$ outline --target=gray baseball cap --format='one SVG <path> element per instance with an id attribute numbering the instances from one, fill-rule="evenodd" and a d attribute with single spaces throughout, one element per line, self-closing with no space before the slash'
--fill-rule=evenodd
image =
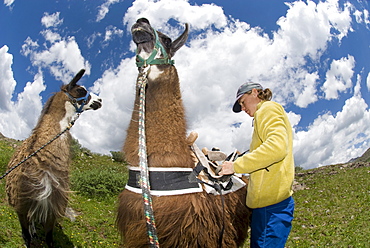
<path id="1" fill-rule="evenodd" d="M 263 89 L 263 87 L 258 83 L 251 82 L 247 82 L 247 83 L 242 84 L 238 89 L 236 96 L 236 98 L 232 111 L 236 113 L 241 112 L 241 107 L 238 101 L 244 94 L 250 91 L 254 88 L 259 89 Z"/>

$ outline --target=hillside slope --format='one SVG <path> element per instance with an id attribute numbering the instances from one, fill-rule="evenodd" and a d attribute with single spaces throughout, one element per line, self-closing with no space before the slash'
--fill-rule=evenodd
<path id="1" fill-rule="evenodd" d="M 369 243 L 368 238 L 370 234 L 370 229 L 367 227 L 370 222 L 370 186 L 369 182 L 370 174 L 370 162 L 353 162 L 351 163 L 325 166 L 310 170 L 300 172 L 296 174 L 296 181 L 302 185 L 301 190 L 295 191 L 294 198 L 296 202 L 295 217 L 291 234 L 288 241 L 288 247 L 369 247 Z"/>
<path id="2" fill-rule="evenodd" d="M 350 163 L 326 166 L 308 170 L 301 170 L 296 173 L 296 181 L 294 197 L 296 202 L 295 217 L 292 231 L 289 237 L 286 247 L 368 247 L 370 232 L 368 225 L 370 221 L 370 162 L 364 162 L 358 160 Z M 117 196 L 124 187 L 127 180 L 127 171 L 125 163 L 121 159 L 118 152 L 114 152 L 115 162 L 111 157 L 92 153 L 75 142 L 72 149 L 74 154 L 71 175 L 73 192 L 71 196 L 69 216 L 61 220 L 54 235 L 57 247 L 69 248 L 76 247 L 120 247 L 120 239 L 115 226 L 115 213 Z M 20 227 L 14 210 L 8 206 L 5 194 L 5 180 L 0 180 L 0 238 L 0 247 L 12 248 L 23 247 Z M 0 173 L 3 174 L 10 157 L 19 141 L 6 138 L 0 136 Z M 249 247 L 246 240 L 245 248 Z M 43 247 L 42 243 L 38 246 Z"/>
<path id="3" fill-rule="evenodd" d="M 355 160 L 355 161 L 366 162 L 370 162 L 370 147 L 363 155 Z"/>

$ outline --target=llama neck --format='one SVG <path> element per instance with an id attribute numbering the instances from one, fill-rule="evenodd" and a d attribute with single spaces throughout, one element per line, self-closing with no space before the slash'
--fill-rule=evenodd
<path id="1" fill-rule="evenodd" d="M 71 120 L 75 113 L 75 109 L 73 105 L 69 102 L 62 92 L 59 92 L 45 105 L 41 115 L 38 123 L 34 130 L 34 132 L 37 130 L 44 132 L 49 131 L 51 135 L 54 133 L 55 135 L 60 132 L 67 128 Z"/>
<path id="2" fill-rule="evenodd" d="M 69 101 L 65 102 L 65 109 L 66 113 L 59 122 L 59 123 L 61 130 L 63 130 L 68 127 L 71 121 L 73 116 L 76 114 L 76 110 L 74 106 L 69 102 L 67 102 Z"/>
<path id="3" fill-rule="evenodd" d="M 51 97 L 45 105 L 39 119 L 38 123 L 32 132 L 31 136 L 22 145 L 27 153 L 30 153 L 35 151 L 52 140 L 67 127 L 67 120 L 71 120 L 71 109 L 74 108 L 70 103 L 66 104 L 67 98 L 64 93 L 57 93 L 52 97 Z M 60 169 L 68 162 L 70 154 L 70 144 L 71 136 L 69 132 L 67 131 L 43 149 L 43 154 L 53 154 L 49 156 L 57 159 L 51 163 Z"/>
<path id="4" fill-rule="evenodd" d="M 146 101 L 145 105 L 146 113 L 146 135 L 147 153 L 149 166 L 158 167 L 192 167 L 192 163 L 190 155 L 190 149 L 186 141 L 186 128 L 185 113 L 181 97 L 178 75 L 175 66 L 169 66 L 156 77 L 150 75 L 153 71 L 148 75 L 148 82 L 146 92 Z M 135 104 L 135 108 L 127 134 L 124 150 L 127 159 L 133 166 L 138 163 L 137 151 L 138 141 L 138 123 L 137 125 L 138 115 L 139 98 L 137 97 Z"/>
<path id="5" fill-rule="evenodd" d="M 161 77 L 160 76 L 163 72 L 163 70 L 161 70 L 157 67 L 159 66 L 153 65 L 155 66 L 151 66 L 149 76 L 148 74 L 148 78 L 150 81 L 154 81 Z"/>

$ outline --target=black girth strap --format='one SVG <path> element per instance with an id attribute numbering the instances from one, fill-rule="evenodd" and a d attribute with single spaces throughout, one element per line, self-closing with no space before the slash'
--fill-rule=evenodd
<path id="1" fill-rule="evenodd" d="M 196 182 L 189 182 L 188 178 L 192 171 L 149 171 L 149 181 L 150 179 L 151 190 L 158 190 L 165 191 L 178 190 L 195 188 L 199 188 L 199 184 Z M 140 188 L 140 171 L 129 169 L 129 177 L 127 185 L 136 188 Z"/>

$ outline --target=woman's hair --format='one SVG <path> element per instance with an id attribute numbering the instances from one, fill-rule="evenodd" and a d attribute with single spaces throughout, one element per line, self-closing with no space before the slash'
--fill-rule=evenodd
<path id="1" fill-rule="evenodd" d="M 258 93 L 258 98 L 262 99 L 260 100 L 270 101 L 272 98 L 272 91 L 268 88 L 264 89 L 265 90 L 261 89 L 257 89 Z"/>
<path id="2" fill-rule="evenodd" d="M 269 101 L 272 99 L 272 91 L 268 88 L 264 89 L 265 90 L 261 89 L 256 89 L 258 93 L 257 97 L 262 100 Z M 252 93 L 252 90 L 249 91 L 244 94 L 248 94 L 248 95 Z"/>

